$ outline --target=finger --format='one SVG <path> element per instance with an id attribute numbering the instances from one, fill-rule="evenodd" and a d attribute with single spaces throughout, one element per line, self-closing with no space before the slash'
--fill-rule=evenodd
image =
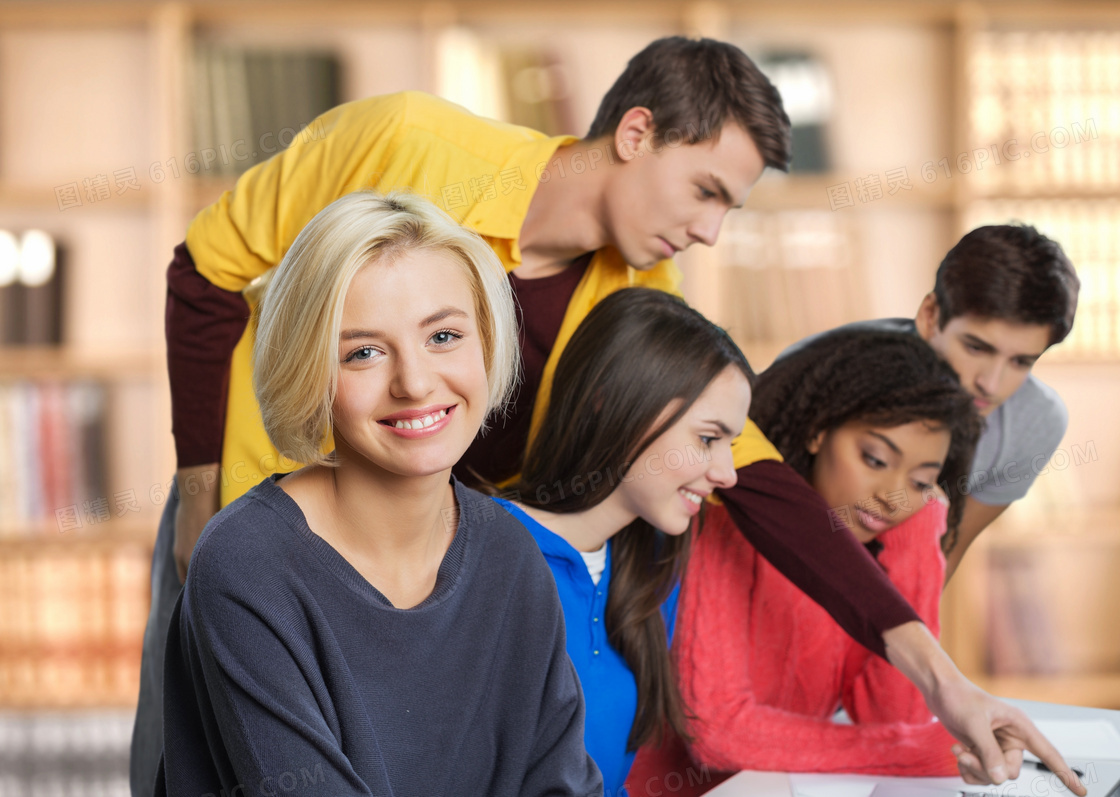
<path id="1" fill-rule="evenodd" d="M 1023 759 L 1023 751 L 1017 747 L 1013 747 L 1009 749 L 1005 749 L 1005 758 L 1008 768 L 1008 775 L 1009 779 L 1014 779 L 1018 778 L 1021 770 Z"/>
<path id="2" fill-rule="evenodd" d="M 992 784 L 1002 784 L 1008 777 L 1008 762 L 1004 752 L 991 729 L 973 740 L 973 751 L 979 759 L 983 769 Z"/>
<path id="3" fill-rule="evenodd" d="M 1085 797 L 1087 790 L 1058 751 L 1025 714 L 1019 713 L 1011 718 L 1013 732 L 1024 740 L 1026 749 L 1035 754 L 1074 794 Z"/>
<path id="4" fill-rule="evenodd" d="M 974 785 L 989 785 L 991 781 L 979 758 L 967 750 L 963 750 L 957 757 L 958 769 L 963 779 L 968 783 Z"/>

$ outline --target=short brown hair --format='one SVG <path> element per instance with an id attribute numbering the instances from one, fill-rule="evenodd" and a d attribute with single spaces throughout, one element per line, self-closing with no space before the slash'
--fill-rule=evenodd
<path id="1" fill-rule="evenodd" d="M 944 328 L 952 318 L 969 315 L 984 318 L 993 318 L 1016 323 L 1045 325 L 1051 328 L 1050 346 L 1062 342 L 1073 326 L 1080 284 L 1073 267 L 1060 245 L 1027 224 L 982 226 L 969 232 L 949 251 L 938 268 L 934 290 L 938 306 L 940 327 Z"/>
<path id="2" fill-rule="evenodd" d="M 689 145 L 718 134 L 727 120 L 736 123 L 749 134 L 767 166 L 788 172 L 792 154 L 791 127 L 778 90 L 742 50 L 731 44 L 705 38 L 697 40 L 674 36 L 656 40 L 634 56 L 602 100 L 586 138 L 593 139 L 613 134 L 625 113 L 636 106 L 650 109 L 657 134 L 664 136 L 673 130 Z"/>

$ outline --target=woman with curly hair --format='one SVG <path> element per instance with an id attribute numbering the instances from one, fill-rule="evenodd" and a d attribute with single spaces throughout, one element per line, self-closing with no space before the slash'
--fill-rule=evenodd
<path id="1" fill-rule="evenodd" d="M 654 793 L 670 782 L 710 789 L 714 779 L 685 775 L 697 763 L 701 773 L 755 770 L 854 772 L 896 775 L 951 775 L 957 773 L 953 737 L 934 719 L 919 692 L 892 667 L 848 639 L 842 630 L 736 532 L 724 508 L 709 512 L 694 543 L 681 593 L 674 652 L 682 698 L 692 715 L 687 743 L 677 736 L 663 746 L 642 750 L 629 779 L 631 795 Z M 857 331 L 836 333 L 777 362 L 757 380 L 750 415 L 793 468 L 824 497 L 834 518 L 844 520 L 935 634 L 945 564 L 939 541 L 959 523 L 964 499 L 954 488 L 967 471 L 982 424 L 970 398 L 952 371 L 918 338 L 900 333 Z M 831 718 L 842 705 L 854 724 L 836 724 Z M 834 533 L 848 533 L 838 521 Z"/>

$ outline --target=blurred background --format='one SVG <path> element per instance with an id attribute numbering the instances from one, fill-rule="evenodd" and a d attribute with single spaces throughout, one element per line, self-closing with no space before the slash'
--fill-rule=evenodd
<path id="1" fill-rule="evenodd" d="M 90 2 L 0 2 L 0 795 L 127 795 L 127 750 L 149 594 L 150 550 L 174 465 L 163 343 L 164 271 L 192 216 L 331 105 L 410 88 L 434 92 L 478 112 L 555 133 L 585 133 L 601 97 L 634 53 L 664 34 L 705 35 L 737 43 L 779 86 L 796 129 L 793 174 L 766 173 L 743 210 L 728 215 L 718 247 L 682 254 L 688 300 L 731 331 L 760 371 L 789 341 L 864 317 L 913 316 L 943 254 L 970 227 L 1015 219 L 1031 223 L 1061 243 L 1077 267 L 1083 289 L 1073 334 L 1034 369 L 1067 401 L 1072 422 L 1056 456 L 1025 500 L 1015 504 L 971 550 L 944 597 L 943 641 L 964 672 L 997 694 L 1120 709 L 1120 635 L 1115 634 L 1120 551 L 1120 174 L 1120 3 L 948 2 L 571 0 L 562 4 L 502 2 Z"/>

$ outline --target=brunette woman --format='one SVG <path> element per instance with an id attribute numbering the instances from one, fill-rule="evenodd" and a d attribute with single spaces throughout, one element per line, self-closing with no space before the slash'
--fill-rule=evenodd
<path id="1" fill-rule="evenodd" d="M 619 291 L 597 305 L 576 331 L 559 362 L 550 403 L 539 435 L 528 452 L 514 502 L 501 502 L 533 532 L 556 579 L 568 627 L 567 648 L 580 677 L 587 706 L 586 745 L 603 773 L 606 794 L 619 795 L 636 749 L 668 727 L 685 733 L 686 712 L 679 695 L 668 653 L 679 579 L 689 545 L 689 532 L 707 496 L 736 482 L 731 440 L 745 423 L 750 400 L 751 367 L 727 334 L 678 299 L 659 291 L 636 288 Z"/>
<path id="2" fill-rule="evenodd" d="M 737 532 L 722 507 L 708 514 L 684 578 L 675 650 L 682 694 L 694 716 L 686 746 L 677 738 L 662 747 L 643 750 L 629 780 L 633 795 L 657 793 L 666 779 L 693 772 L 755 770 L 853 772 L 911 776 L 956 774 L 955 741 L 934 719 L 919 692 L 894 669 L 851 641 L 839 626 L 757 553 Z M 851 529 L 935 634 L 938 629 L 938 606 L 946 567 L 939 541 L 959 522 L 965 498 L 955 489 L 967 472 L 981 423 L 971 399 L 950 368 L 922 340 L 902 332 L 850 331 L 836 333 L 779 361 L 759 377 L 750 414 L 788 461 L 826 499 L 839 534 Z M 713 785 L 713 778 L 685 777 L 682 783 L 700 793 Z M 855 724 L 838 724 L 831 720 L 842 705 Z"/>

